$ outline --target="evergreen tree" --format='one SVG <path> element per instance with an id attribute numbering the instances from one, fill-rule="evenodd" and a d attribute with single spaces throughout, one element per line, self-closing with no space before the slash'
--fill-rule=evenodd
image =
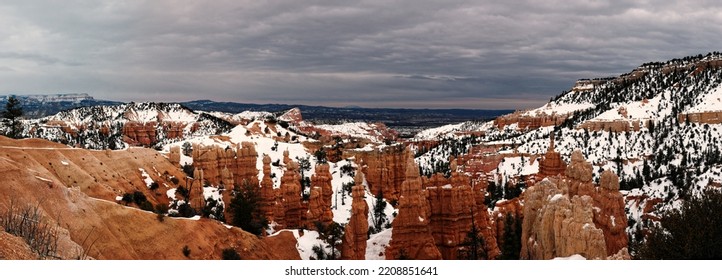
<path id="1" fill-rule="evenodd" d="M 517 219 L 510 213 L 506 216 L 504 224 L 503 241 L 502 253 L 500 257 L 501 259 L 510 260 L 519 260 L 521 251 L 521 222 Z"/>
<path id="2" fill-rule="evenodd" d="M 373 222 L 374 232 L 380 232 L 384 227 L 387 223 L 388 218 L 385 213 L 387 203 L 383 197 L 383 193 L 380 189 L 377 195 L 373 210 Z"/>
<path id="3" fill-rule="evenodd" d="M 319 233 L 319 238 L 327 243 L 327 249 L 330 249 L 330 253 L 323 249 L 319 247 L 318 250 L 315 245 L 313 249 L 318 259 L 326 259 L 330 260 L 339 259 L 340 255 L 338 248 L 341 244 L 344 234 L 344 228 L 339 224 L 335 222 L 332 223 L 327 226 L 319 222 L 315 222 L 315 225 Z"/>
<path id="4" fill-rule="evenodd" d="M 722 258 L 722 239 L 718 238 L 722 235 L 722 217 L 718 214 L 722 212 L 722 192 L 717 190 L 709 189 L 699 196 L 692 196 L 683 202 L 680 209 L 671 210 L 663 214 L 659 225 L 655 224 L 651 227 L 645 241 L 641 243 L 638 253 L 635 257 L 642 259 L 705 259 L 709 260 Z"/>
<path id="5" fill-rule="evenodd" d="M 244 182 L 243 186 L 236 192 L 230 203 L 229 208 L 232 211 L 233 215 L 231 222 L 232 225 L 237 226 L 246 231 L 256 235 L 261 235 L 268 226 L 268 222 L 264 215 L 260 212 L 259 205 L 260 199 L 258 187 L 246 182 Z"/>
<path id="6" fill-rule="evenodd" d="M 485 248 L 485 242 L 478 228 L 476 227 L 474 219 L 474 213 L 472 208 L 471 213 L 472 221 L 472 225 L 470 230 L 467 234 L 466 239 L 460 244 L 460 248 L 458 252 L 458 259 L 474 260 L 487 259 L 488 257 Z"/>
<path id="7" fill-rule="evenodd" d="M 20 101 L 14 96 L 9 96 L 5 108 L 2 112 L 2 117 L 5 123 L 8 128 L 5 135 L 11 138 L 19 138 L 21 129 L 19 119 L 23 114 L 23 110 L 21 106 Z"/>

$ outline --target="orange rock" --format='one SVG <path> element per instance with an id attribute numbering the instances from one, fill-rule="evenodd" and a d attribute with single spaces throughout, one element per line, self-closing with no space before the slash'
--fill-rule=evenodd
<path id="1" fill-rule="evenodd" d="M 320 222 L 325 225 L 329 225 L 333 219 L 333 214 L 331 210 L 332 198 L 333 192 L 331 182 L 332 178 L 330 172 L 329 164 L 317 164 L 315 168 L 315 174 L 311 177 L 312 184 L 312 188 L 309 201 L 309 209 L 307 213 L 307 227 L 312 228 L 315 224 L 316 221 Z"/>
<path id="2" fill-rule="evenodd" d="M 578 253 L 588 259 L 603 259 L 607 257 L 603 231 L 594 226 L 593 217 L 594 206 L 591 196 L 571 196 L 563 194 L 558 185 L 558 179 L 548 178 L 525 190 L 524 195 L 524 219 L 522 225 L 522 239 L 521 259 L 551 259 L 557 257 L 567 257 Z"/>
<path id="3" fill-rule="evenodd" d="M 436 244 L 444 259 L 457 259 L 460 246 L 467 238 L 467 234 L 471 229 L 473 221 L 483 237 L 485 244 L 485 250 L 488 258 L 493 259 L 500 255 L 493 229 L 490 224 L 490 219 L 487 209 L 483 203 L 483 190 L 473 190 L 470 184 L 470 178 L 453 171 L 451 177 L 447 179 L 437 173 L 424 183 L 428 194 L 430 209 L 430 227 Z M 453 163 L 452 170 L 456 169 Z M 481 201 L 476 200 L 481 197 Z"/>
<path id="4" fill-rule="evenodd" d="M 273 183 L 271 177 L 271 158 L 267 155 L 264 154 L 263 161 L 263 178 L 260 184 L 260 210 L 269 222 L 274 221 L 274 209 L 276 206 L 276 195 L 273 188 Z"/>
<path id="5" fill-rule="evenodd" d="M 580 150 L 572 152 L 571 161 L 564 176 L 556 176 L 545 179 L 524 192 L 524 215 L 522 241 L 522 258 L 537 259 L 547 259 L 557 257 L 564 257 L 574 254 L 580 254 L 588 259 L 604 259 L 619 252 L 627 247 L 628 240 L 625 230 L 627 223 L 623 196 L 619 191 L 619 178 L 610 171 L 604 171 L 600 179 L 600 186 L 595 186 L 592 182 L 592 167 L 584 158 Z"/>
<path id="6" fill-rule="evenodd" d="M 430 211 L 425 192 L 421 188 L 422 182 L 419 173 L 418 167 L 409 153 L 406 163 L 405 179 L 400 188 L 399 205 L 398 215 L 391 224 L 393 228 L 391 241 L 385 252 L 386 259 L 401 259 L 405 258 L 414 259 L 441 259 L 442 257 L 436 245 L 429 226 L 429 221 Z"/>
<path id="7" fill-rule="evenodd" d="M 627 217 L 625 211 L 625 205 L 624 198 L 619 191 L 619 178 L 613 172 L 606 170 L 601 174 L 600 185 L 596 193 L 592 195 L 595 206 L 602 210 L 600 211 L 595 211 L 594 219 L 595 225 L 603 230 L 607 249 L 607 254 L 612 255 L 627 247 L 628 247 L 628 237 L 625 231 L 627 224 Z"/>
<path id="8" fill-rule="evenodd" d="M 178 166 L 180 165 L 181 151 L 180 146 L 172 146 L 170 149 L 169 157 L 169 161 L 173 164 Z"/>
<path id="9" fill-rule="evenodd" d="M 555 136 L 553 131 L 550 137 L 550 144 L 548 149 L 542 160 L 540 162 L 539 168 L 539 172 L 537 175 L 537 179 L 540 180 L 546 177 L 552 176 L 564 173 L 566 169 L 566 165 L 561 158 L 561 154 L 555 150 L 555 144 L 554 140 Z"/>
<path id="10" fill-rule="evenodd" d="M 259 184 L 258 179 L 258 170 L 256 167 L 256 162 L 258 155 L 253 144 L 249 142 L 240 143 L 234 150 L 231 146 L 226 147 L 222 147 L 214 145 L 210 146 L 205 146 L 194 144 L 192 155 L 194 168 L 204 170 L 205 174 L 205 179 L 209 184 L 216 185 L 223 185 L 231 187 L 235 184 L 250 184 L 256 186 Z M 221 173 L 222 170 L 227 168 L 230 172 L 231 176 L 224 179 Z"/>
<path id="11" fill-rule="evenodd" d="M 298 228 L 303 225 L 302 220 L 305 216 L 305 210 L 303 207 L 301 200 L 301 187 L 297 163 L 289 160 L 289 162 L 286 167 L 286 171 L 281 179 L 281 190 L 283 199 L 285 228 Z"/>
<path id="12" fill-rule="evenodd" d="M 349 222 L 346 226 L 341 251 L 342 259 L 353 260 L 361 260 L 365 259 L 368 231 L 369 226 L 368 221 L 368 206 L 365 200 L 365 188 L 363 184 L 363 176 L 361 172 L 357 172 L 355 178 L 355 184 L 352 189 L 352 196 L 353 200 L 351 210 L 351 216 Z"/>
<path id="13" fill-rule="evenodd" d="M 363 163 L 362 171 L 366 174 L 366 178 L 370 191 L 374 194 L 383 193 L 383 197 L 391 201 L 399 199 L 399 195 L 400 187 L 406 178 L 405 174 L 406 166 L 410 153 L 403 145 L 396 145 L 370 151 L 364 151 L 352 150 L 344 152 L 344 158 L 356 157 L 357 161 Z"/>

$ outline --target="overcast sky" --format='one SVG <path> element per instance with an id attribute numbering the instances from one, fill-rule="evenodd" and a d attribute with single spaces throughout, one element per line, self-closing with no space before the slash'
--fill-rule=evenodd
<path id="1" fill-rule="evenodd" d="M 571 86 L 578 79 L 622 74 L 647 61 L 659 61 L 722 50 L 722 6 L 716 1 L 570 1 L 421 1 L 417 0 L 327 1 L 158 1 L 2 1 L 0 5 L 0 94 L 91 93 L 95 98 L 125 101 L 183 101 L 205 99 L 220 101 L 374 107 L 512 109 L 538 106 Z"/>

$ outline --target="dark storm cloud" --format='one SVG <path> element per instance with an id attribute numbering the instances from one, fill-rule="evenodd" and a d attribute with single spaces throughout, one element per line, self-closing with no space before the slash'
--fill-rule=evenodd
<path id="1" fill-rule="evenodd" d="M 629 71 L 643 62 L 662 60 L 718 50 L 722 43 L 722 10 L 712 1 L 573 1 L 385 1 L 133 1 L 18 1 L 0 4 L 0 93 L 33 93 L 88 92 L 99 98 L 142 101 L 149 100 L 179 101 L 204 98 L 238 102 L 293 103 L 345 106 L 447 108 L 521 108 L 538 105 L 571 86 L 576 79 L 614 75 Z"/>

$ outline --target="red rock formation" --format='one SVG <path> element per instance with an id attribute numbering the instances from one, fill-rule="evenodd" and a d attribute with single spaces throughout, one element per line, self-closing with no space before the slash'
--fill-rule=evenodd
<path id="1" fill-rule="evenodd" d="M 305 210 L 301 202 L 301 187 L 297 163 L 290 161 L 286 166 L 286 170 L 281 180 L 281 189 L 283 200 L 282 199 L 285 212 L 284 214 L 285 228 L 298 228 L 302 226 L 302 219 L 305 218 Z"/>
<path id="2" fill-rule="evenodd" d="M 492 222 L 492 226 L 496 239 L 498 248 L 504 248 L 504 232 L 506 219 L 508 215 L 511 215 L 515 221 L 523 221 L 524 217 L 524 206 L 519 198 L 512 198 L 514 199 L 500 201 L 496 203 L 493 213 L 491 215 Z"/>
<path id="3" fill-rule="evenodd" d="M 564 175 L 547 178 L 524 192 L 524 216 L 522 241 L 527 241 L 522 243 L 522 258 L 545 259 L 556 257 L 564 257 L 574 254 L 580 254 L 589 259 L 604 259 L 611 255 L 617 254 L 627 247 L 628 240 L 625 231 L 627 222 L 623 197 L 619 191 L 619 178 L 610 171 L 603 172 L 598 188 L 592 182 L 592 166 L 584 158 L 578 149 L 572 154 L 571 161 Z"/>
<path id="4" fill-rule="evenodd" d="M 406 165 L 405 179 L 400 188 L 399 205 L 398 215 L 392 223 L 392 238 L 389 245 L 386 249 L 385 255 L 387 259 L 398 259 L 402 258 L 417 259 L 442 259 L 441 254 L 436 246 L 429 225 L 429 221 L 430 211 L 425 192 L 421 188 L 422 183 L 419 174 L 418 166 L 409 155 Z"/>
<path id="5" fill-rule="evenodd" d="M 143 123 L 137 122 L 133 122 L 129 121 L 124 124 L 122 132 L 123 136 L 123 140 L 127 143 L 131 145 L 137 145 L 147 147 L 149 147 L 157 142 L 157 133 L 156 131 L 157 123 L 153 122 Z"/>
<path id="6" fill-rule="evenodd" d="M 209 184 L 216 185 L 222 184 L 228 186 L 233 186 L 233 184 L 242 184 L 247 183 L 255 186 L 259 184 L 258 179 L 258 171 L 256 167 L 256 162 L 258 155 L 253 144 L 249 142 L 244 142 L 234 149 L 230 147 L 222 147 L 214 145 L 210 146 L 203 146 L 196 144 L 193 145 L 193 166 L 197 169 L 202 169 L 205 173 L 205 179 Z M 229 177 L 224 181 L 220 171 L 226 168 L 231 172 L 233 180 L 227 180 L 232 177 Z"/>
<path id="7" fill-rule="evenodd" d="M 691 122 L 707 124 L 718 124 L 722 123 L 722 111 L 706 111 L 708 112 L 690 113 L 683 113 L 678 115 L 678 119 L 680 123 L 685 123 L 688 119 L 690 123 Z"/>
<path id="8" fill-rule="evenodd" d="M 269 222 L 274 221 L 274 209 L 276 206 L 276 195 L 273 188 L 273 183 L 271 177 L 271 158 L 267 155 L 264 154 L 263 161 L 263 178 L 260 184 L 260 199 L 261 201 L 259 206 L 260 210 Z"/>
<path id="9" fill-rule="evenodd" d="M 180 146 L 172 146 L 170 149 L 169 156 L 169 160 L 173 165 L 180 166 L 181 151 Z"/>
<path id="10" fill-rule="evenodd" d="M 603 121 L 599 120 L 593 120 L 587 121 L 581 124 L 578 128 L 585 129 L 592 131 L 603 131 L 616 132 L 639 131 L 642 127 L 646 127 L 648 124 L 648 120 L 630 119 L 626 119 L 622 120 L 607 120 Z"/>
<path id="11" fill-rule="evenodd" d="M 437 173 L 425 183 L 428 194 L 430 209 L 430 227 L 437 247 L 440 251 L 444 259 L 457 259 L 459 251 L 466 240 L 468 234 L 472 227 L 472 221 L 480 232 L 486 245 L 484 249 L 489 259 L 495 259 L 499 254 L 495 234 L 489 223 L 490 219 L 487 209 L 483 203 L 483 190 L 473 190 L 468 177 L 453 171 L 451 178 L 447 179 Z M 481 201 L 476 200 L 481 197 Z"/>
<path id="12" fill-rule="evenodd" d="M 387 146 L 379 150 L 366 151 L 354 150 L 344 152 L 344 158 L 356 157 L 357 161 L 366 164 L 361 168 L 365 175 L 371 193 L 376 194 L 382 191 L 383 197 L 391 201 L 399 199 L 400 186 L 405 180 L 405 167 L 409 158 L 410 152 L 402 145 L 395 145 L 393 146 Z"/>
<path id="13" fill-rule="evenodd" d="M 578 253 L 588 259 L 603 259 L 607 257 L 603 231 L 594 226 L 593 217 L 594 206 L 591 196 L 573 196 L 565 195 L 558 184 L 558 179 L 548 178 L 524 191 L 524 220 L 522 224 L 522 239 L 521 259 L 551 259 L 557 257 L 567 257 Z"/>
<path id="14" fill-rule="evenodd" d="M 229 167 L 232 169 L 236 183 L 241 184 L 244 182 L 255 186 L 259 184 L 258 179 L 258 175 L 259 171 L 256 164 L 257 162 L 258 154 L 253 143 L 249 142 L 244 142 L 238 145 L 234 155 L 235 159 Z"/>
<path id="15" fill-rule="evenodd" d="M 602 210 L 600 211 L 594 211 L 594 221 L 596 226 L 602 229 L 604 233 L 607 251 L 607 255 L 611 255 L 616 253 L 628 246 L 628 237 L 625 231 L 627 224 L 627 217 L 625 211 L 625 204 L 623 195 L 619 191 L 619 178 L 613 172 L 606 170 L 601 174 L 600 185 L 593 197 L 595 206 Z"/>
<path id="16" fill-rule="evenodd" d="M 345 233 L 343 237 L 342 247 L 341 251 L 342 259 L 351 260 L 361 260 L 365 259 L 368 231 L 369 226 L 368 221 L 368 206 L 365 200 L 365 188 L 363 184 L 363 176 L 361 172 L 357 172 L 355 178 L 355 184 L 352 189 L 352 199 L 351 216 L 349 222 L 345 228 Z"/>
<path id="17" fill-rule="evenodd" d="M 563 123 L 568 116 L 568 114 L 560 114 L 562 115 L 555 114 L 553 115 L 541 114 L 534 116 L 523 115 L 526 112 L 517 112 L 510 114 L 499 117 L 494 120 L 494 124 L 500 129 L 503 129 L 506 125 L 510 125 L 516 123 L 518 124 L 518 130 L 524 130 L 528 129 L 531 130 L 546 126 L 559 125 Z"/>
<path id="18" fill-rule="evenodd" d="M 323 164 L 317 164 L 315 167 L 315 174 L 311 177 L 312 187 L 309 202 L 309 210 L 307 214 L 307 225 L 310 229 L 317 220 L 326 226 L 331 223 L 333 219 L 333 213 L 331 210 L 333 190 L 331 182 L 332 178 L 329 165 L 327 163 Z M 317 195 L 313 193 L 317 191 Z"/>
<path id="19" fill-rule="evenodd" d="M 555 151 L 555 134 L 556 133 L 552 132 L 550 138 L 550 144 L 548 149 L 542 160 L 540 162 L 539 168 L 539 172 L 537 176 L 540 181 L 542 178 L 556 175 L 561 174 L 566 170 L 566 165 L 562 159 L 560 153 Z"/>

